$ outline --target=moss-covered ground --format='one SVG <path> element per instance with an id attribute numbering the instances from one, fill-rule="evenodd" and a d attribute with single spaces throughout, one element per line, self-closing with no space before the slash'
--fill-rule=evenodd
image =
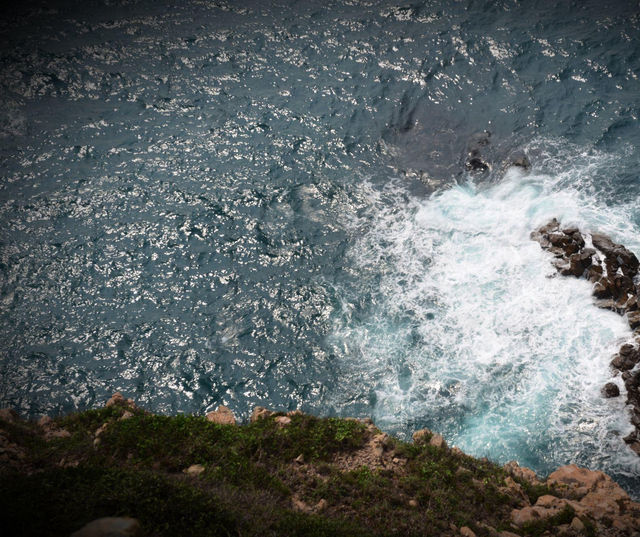
<path id="1" fill-rule="evenodd" d="M 52 427 L 68 431 L 71 436 L 46 439 L 38 423 L 0 420 L 2 435 L 23 452 L 18 466 L 5 465 L 0 474 L 0 508 L 4 535 L 39 536 L 67 536 L 93 519 L 108 516 L 132 516 L 139 520 L 146 536 L 318 536 L 459 535 L 459 527 L 468 526 L 480 537 L 505 528 L 513 532 L 508 515 L 518 502 L 504 490 L 506 471 L 490 462 L 474 459 L 454 450 L 388 439 L 385 449 L 389 465 L 358 465 L 356 454 L 366 449 L 377 430 L 358 421 L 295 414 L 285 427 L 275 421 L 279 413 L 242 426 L 214 424 L 199 416 L 156 416 L 134 408 L 132 417 L 121 419 L 126 406 L 116 405 L 56 419 Z M 520 482 L 531 501 L 550 490 Z M 205 470 L 197 475 L 186 475 L 185 468 L 201 464 Z M 542 534 L 544 527 L 531 527 L 522 534 Z M 345 467 L 344 461 L 353 455 L 354 465 Z M 95 432 L 106 424 L 96 441 Z"/>

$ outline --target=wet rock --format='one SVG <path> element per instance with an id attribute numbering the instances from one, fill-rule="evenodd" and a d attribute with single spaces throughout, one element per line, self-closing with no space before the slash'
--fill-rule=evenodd
<path id="1" fill-rule="evenodd" d="M 224 425 L 235 425 L 236 421 L 235 417 L 232 411 L 227 407 L 223 405 L 219 405 L 216 411 L 213 411 L 206 414 L 206 419 L 213 423 Z"/>
<path id="2" fill-rule="evenodd" d="M 636 330 L 635 329 L 640 327 L 640 311 L 634 311 L 627 314 L 627 318 L 630 326 L 632 330 Z"/>
<path id="3" fill-rule="evenodd" d="M 620 371 L 627 371 L 633 369 L 636 364 L 640 363 L 640 349 L 636 349 L 633 345 L 627 344 L 621 347 L 618 353 L 614 357 L 611 362 L 612 367 Z"/>
<path id="4" fill-rule="evenodd" d="M 89 523 L 79 530 L 70 535 L 73 537 L 135 537 L 141 534 L 141 530 L 139 522 L 135 519 L 126 517 L 108 517 L 95 520 Z"/>
<path id="5" fill-rule="evenodd" d="M 520 168 L 525 171 L 527 171 L 531 168 L 531 164 L 529 159 L 527 155 L 522 151 L 518 151 L 511 155 L 510 159 L 510 164 L 511 166 Z"/>
<path id="6" fill-rule="evenodd" d="M 620 393 L 618 386 L 614 383 L 610 382 L 606 384 L 602 388 L 601 392 L 605 398 L 610 398 L 617 397 L 621 394 Z"/>
<path id="7" fill-rule="evenodd" d="M 483 150 L 490 144 L 490 138 L 491 134 L 487 131 L 474 134 L 470 139 L 467 150 L 467 158 L 465 164 L 465 168 L 469 171 L 479 173 L 483 173 L 489 170 L 490 166 L 485 160 L 482 155 Z"/>

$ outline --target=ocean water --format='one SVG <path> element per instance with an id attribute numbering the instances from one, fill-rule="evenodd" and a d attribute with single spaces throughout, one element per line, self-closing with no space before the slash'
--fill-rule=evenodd
<path id="1" fill-rule="evenodd" d="M 633 335 L 623 317 L 594 307 L 588 281 L 556 276 L 548 254 L 528 238 L 530 231 L 554 217 L 587 231 L 601 231 L 640 254 L 640 8 L 637 2 L 549 2 L 223 1 L 141 2 L 122 1 L 25 3 L 6 12 L 0 24 L 0 402 L 32 417 L 100 406 L 117 389 L 156 413 L 201 413 L 225 403 L 243 420 L 255 405 L 327 415 L 372 417 L 381 428 L 405 438 L 425 425 L 444 434 L 450 444 L 501 463 L 514 459 L 542 474 L 570 461 L 609 472 L 637 498 L 640 494 L 640 460 L 620 439 L 631 430 L 623 397 L 605 400 L 598 393 L 604 382 L 622 383 L 607 366 L 612 354 Z M 471 135 L 490 130 L 489 174 L 469 175 L 463 164 Z M 507 167 L 511 154 L 526 150 L 533 166 L 529 174 Z"/>

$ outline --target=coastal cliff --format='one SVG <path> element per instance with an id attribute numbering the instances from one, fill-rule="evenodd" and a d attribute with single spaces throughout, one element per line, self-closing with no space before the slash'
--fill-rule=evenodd
<path id="1" fill-rule="evenodd" d="M 46 417 L 37 422 L 21 420 L 12 410 L 0 410 L 0 507 L 6 535 L 84 537 L 101 535 L 178 536 L 234 535 L 243 536 L 325 535 L 338 536 L 425 535 L 512 537 L 516 535 L 577 535 L 639 536 L 640 506 L 606 474 L 569 465 L 558 469 L 544 480 L 513 462 L 501 467 L 485 459 L 476 459 L 447 444 L 443 437 L 425 429 L 416 432 L 410 444 L 381 432 L 371 420 L 320 418 L 296 412 L 282 413 L 256 407 L 248 424 L 238 425 L 231 411 L 223 407 L 204 416 L 161 416 L 150 414 L 117 392 L 103 408 L 52 419 Z"/>

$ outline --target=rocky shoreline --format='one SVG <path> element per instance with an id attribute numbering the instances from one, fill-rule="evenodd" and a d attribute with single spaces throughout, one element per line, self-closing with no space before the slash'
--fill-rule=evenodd
<path id="1" fill-rule="evenodd" d="M 117 392 L 103 408 L 53 419 L 45 416 L 37 422 L 23 421 L 13 410 L 0 409 L 0 509 L 6 528 L 22 535 L 71 535 L 77 537 L 184 535 L 323 535 L 332 536 L 433 535 L 473 537 L 558 536 L 583 536 L 640 537 L 640 505 L 606 474 L 570 465 L 561 467 L 544 479 L 513 461 L 501 467 L 485 459 L 476 459 L 449 445 L 442 436 L 427 429 L 416 431 L 411 443 L 402 442 L 378 429 L 370 419 L 317 418 L 295 411 L 286 413 L 255 407 L 248 424 L 239 425 L 230 409 L 223 406 L 205 416 L 156 416 L 140 408 Z"/>
<path id="2" fill-rule="evenodd" d="M 640 456 L 640 369 L 636 367 L 640 362 L 640 286 L 638 279 L 640 263 L 636 255 L 623 246 L 612 241 L 610 237 L 599 233 L 584 233 L 575 227 L 562 227 L 559 221 L 555 218 L 531 233 L 531 238 L 540 243 L 541 247 L 554 255 L 553 264 L 561 275 L 584 278 L 593 283 L 593 293 L 598 307 L 611 310 L 625 316 L 634 335 L 635 343 L 622 345 L 617 354 L 611 359 L 610 366 L 616 375 L 620 374 L 627 392 L 627 404 L 630 410 L 630 420 L 635 430 L 623 439 L 634 452 Z M 602 389 L 603 397 L 616 397 L 620 395 L 619 386 L 614 383 L 607 383 Z"/>

